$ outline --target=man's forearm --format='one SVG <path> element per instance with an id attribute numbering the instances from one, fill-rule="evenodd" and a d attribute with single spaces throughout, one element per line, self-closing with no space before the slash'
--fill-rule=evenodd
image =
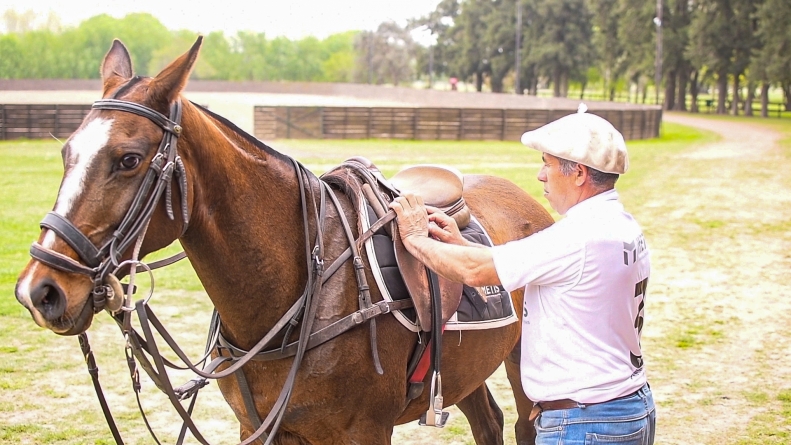
<path id="1" fill-rule="evenodd" d="M 484 246 L 476 246 L 448 244 L 423 236 L 413 236 L 404 241 L 409 252 L 435 272 L 450 280 L 463 283 L 472 286 L 492 285 L 499 284 L 490 249 Z"/>

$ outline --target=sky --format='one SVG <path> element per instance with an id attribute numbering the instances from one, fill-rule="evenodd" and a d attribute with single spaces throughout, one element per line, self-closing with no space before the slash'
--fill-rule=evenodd
<path id="1" fill-rule="evenodd" d="M 423 16 L 435 9 L 439 0 L 273 0 L 103 0 L 1 0 L 0 5 L 0 14 L 10 9 L 20 13 L 31 10 L 43 21 L 50 11 L 56 13 L 64 26 L 75 26 L 87 18 L 104 13 L 120 18 L 129 13 L 138 12 L 150 13 L 171 30 L 187 29 L 206 34 L 213 31 L 224 31 L 227 35 L 242 30 L 259 33 L 264 32 L 268 37 L 283 36 L 293 39 L 298 39 L 311 35 L 322 38 L 332 34 L 349 30 L 372 30 L 385 21 L 392 20 L 404 26 L 407 19 Z"/>

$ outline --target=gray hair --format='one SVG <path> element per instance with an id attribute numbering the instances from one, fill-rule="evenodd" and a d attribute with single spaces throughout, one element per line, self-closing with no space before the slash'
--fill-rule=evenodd
<path id="1" fill-rule="evenodd" d="M 589 176 L 593 186 L 599 189 L 606 189 L 613 188 L 619 177 L 619 174 L 606 173 L 588 166 Z M 561 158 L 559 158 L 559 168 L 561 173 L 565 176 L 569 176 L 579 164 L 579 163 Z"/>

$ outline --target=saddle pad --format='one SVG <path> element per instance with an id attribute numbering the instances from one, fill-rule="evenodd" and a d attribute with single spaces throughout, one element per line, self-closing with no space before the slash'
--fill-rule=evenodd
<path id="1" fill-rule="evenodd" d="M 446 330 L 475 330 L 501 327 L 517 321 L 518 317 L 513 309 L 513 304 L 510 294 L 501 286 L 488 286 L 476 288 L 465 285 L 458 310 L 446 324 Z M 394 301 L 410 297 L 402 278 L 395 257 L 393 241 L 383 229 L 374 234 L 365 244 L 372 272 L 384 299 L 388 301 Z M 491 239 L 477 220 L 473 216 L 468 227 L 461 231 L 463 236 L 470 241 L 489 246 L 493 245 Z M 417 321 L 416 311 L 410 308 L 400 311 L 395 311 L 394 316 L 406 327 L 414 332 L 419 332 L 421 328 Z M 367 230 L 377 218 L 372 208 L 368 207 L 367 218 L 362 218 L 363 230 Z"/>

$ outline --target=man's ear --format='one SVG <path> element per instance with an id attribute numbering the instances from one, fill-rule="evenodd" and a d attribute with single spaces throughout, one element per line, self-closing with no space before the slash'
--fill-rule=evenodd
<path id="1" fill-rule="evenodd" d="M 575 178 L 575 183 L 577 186 L 581 186 L 589 180 L 589 168 L 582 164 L 578 163 L 576 167 L 574 172 Z"/>

